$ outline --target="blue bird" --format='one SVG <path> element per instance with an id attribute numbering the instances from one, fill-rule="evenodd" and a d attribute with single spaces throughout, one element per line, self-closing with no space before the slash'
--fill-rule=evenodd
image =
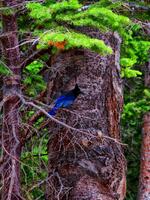
<path id="1" fill-rule="evenodd" d="M 57 98 L 59 99 L 56 99 L 54 107 L 47 113 L 52 116 L 56 115 L 57 110 L 60 108 L 66 108 L 72 105 L 77 97 L 78 97 L 79 94 L 83 93 L 78 86 L 78 84 L 76 84 L 74 88 L 74 89 L 71 90 L 67 92 L 63 95 L 59 97 Z"/>

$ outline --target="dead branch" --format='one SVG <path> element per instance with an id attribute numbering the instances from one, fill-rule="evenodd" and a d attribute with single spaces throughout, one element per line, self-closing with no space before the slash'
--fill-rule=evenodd
<path id="1" fill-rule="evenodd" d="M 128 3 L 123 3 L 123 7 L 124 6 L 128 8 L 133 12 L 138 12 L 136 11 L 140 12 L 145 11 L 149 11 L 150 9 L 148 6 L 146 6 L 140 5 L 134 2 L 126 2 Z"/>
<path id="2" fill-rule="evenodd" d="M 50 52 L 51 48 L 47 48 L 49 49 L 42 49 L 35 51 L 28 57 L 27 57 L 21 62 L 20 67 L 22 69 L 26 66 L 33 62 L 33 61 L 38 59 L 45 54 Z M 28 56 L 28 53 L 27 54 Z"/>
<path id="3" fill-rule="evenodd" d="M 44 110 L 44 109 L 37 105 L 32 102 L 29 102 L 24 99 L 23 96 L 22 96 L 19 94 L 17 94 L 18 96 L 21 100 L 24 105 L 29 105 L 35 108 L 40 111 L 49 118 L 58 124 L 59 124 L 66 128 L 70 130 L 84 134 L 93 137 L 91 138 L 97 137 L 92 134 L 84 131 L 80 129 L 75 129 L 77 128 L 72 127 L 65 123 L 55 118 L 48 114 L 49 113 Z M 127 145 L 120 142 L 116 139 L 112 138 L 111 137 L 102 135 L 103 138 L 113 141 L 118 144 L 121 145 L 125 146 Z"/>

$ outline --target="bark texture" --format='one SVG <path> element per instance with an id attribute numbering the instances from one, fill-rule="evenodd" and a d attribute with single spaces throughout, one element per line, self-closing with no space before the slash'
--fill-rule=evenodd
<path id="1" fill-rule="evenodd" d="M 138 200 L 149 200 L 150 198 L 150 112 L 148 112 L 144 114 L 143 121 L 142 140 L 141 151 L 140 168 L 139 186 L 138 196 Z M 150 88 L 150 62 L 148 63 L 147 64 L 145 70 L 145 86 Z"/>
<path id="2" fill-rule="evenodd" d="M 150 61 L 149 61 L 146 66 L 145 69 L 145 86 L 150 88 Z"/>
<path id="3" fill-rule="evenodd" d="M 20 54 L 18 46 L 18 40 L 17 31 L 18 33 L 17 25 L 17 21 L 14 11 L 10 14 L 3 12 L 2 15 L 2 32 L 0 40 L 2 48 L 2 52 L 5 62 L 5 63 L 12 73 L 9 77 L 5 77 L 3 81 L 3 99 L 5 102 L 3 108 L 3 125 L 1 138 L 2 144 L 3 153 L 3 157 L 1 169 L 2 177 L 2 194 L 1 199 L 3 200 L 7 199 L 12 200 L 21 199 L 20 194 L 20 165 L 19 161 L 21 152 L 21 148 L 19 136 L 20 129 L 19 112 L 19 100 L 16 93 L 20 93 L 20 78 L 21 80 L 20 73 L 21 73 L 19 65 L 20 61 Z M 14 0 L 8 0 L 6 1 L 1 1 L 1 6 L 6 7 L 14 7 L 18 2 Z"/>
<path id="4" fill-rule="evenodd" d="M 84 131 L 84 133 L 64 127 L 55 123 L 50 122 L 51 137 L 48 144 L 49 164 L 49 179 L 47 186 L 46 199 L 53 200 L 57 199 L 66 200 L 118 200 L 116 199 L 123 200 L 126 192 L 126 177 L 125 179 L 126 164 L 121 145 L 108 138 L 104 138 L 103 136 L 108 136 L 120 140 L 120 116 L 122 109 L 123 102 L 122 91 L 122 84 L 120 76 L 119 56 L 120 54 L 120 39 L 116 33 L 108 33 L 103 35 L 98 32 L 87 28 L 84 32 L 88 33 L 92 37 L 103 39 L 105 43 L 111 46 L 114 52 L 113 54 L 105 57 L 102 56 L 87 50 L 74 50 L 60 54 L 52 61 L 53 69 L 53 73 L 52 80 L 50 80 L 51 90 L 51 94 L 54 98 L 58 95 L 60 90 L 68 90 L 74 87 L 76 82 L 84 93 L 84 95 L 80 95 L 70 110 L 63 109 L 59 110 L 56 117 L 65 123 L 77 129 Z"/>
<path id="5" fill-rule="evenodd" d="M 138 199 L 141 200 L 149 200 L 150 198 L 150 112 L 149 112 L 145 114 L 143 119 L 143 123 L 142 140 L 141 155 L 140 172 L 139 189 Z"/>

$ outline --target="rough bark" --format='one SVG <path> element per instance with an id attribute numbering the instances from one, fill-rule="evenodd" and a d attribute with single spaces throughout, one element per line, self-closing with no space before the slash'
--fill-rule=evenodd
<path id="1" fill-rule="evenodd" d="M 141 155 L 140 172 L 139 188 L 138 199 L 141 200 L 149 200 L 150 198 L 150 112 L 149 112 L 145 114 L 143 120 L 143 125 L 142 138 Z"/>
<path id="2" fill-rule="evenodd" d="M 149 61 L 145 68 L 145 86 L 150 88 L 150 61 Z"/>
<path id="3" fill-rule="evenodd" d="M 91 36 L 104 40 L 106 44 L 110 45 L 113 48 L 114 54 L 104 57 L 87 50 L 74 50 L 63 53 L 53 60 L 53 66 L 56 76 L 53 82 L 51 95 L 55 98 L 60 90 L 67 90 L 73 88 L 76 82 L 77 82 L 84 93 L 84 95 L 80 95 L 70 110 L 58 110 L 57 118 L 75 128 L 84 131 L 85 134 L 77 131 L 73 131 L 58 124 L 52 123 L 50 124 L 51 136 L 48 146 L 49 162 L 49 179 L 47 186 L 46 199 L 53 200 L 57 199 L 66 200 L 118 200 L 116 199 L 123 200 L 126 192 L 126 177 L 125 179 L 126 163 L 123 154 L 123 150 L 121 145 L 108 138 L 103 138 L 106 136 L 114 138 L 120 141 L 120 116 L 123 104 L 122 89 L 122 84 L 120 76 L 119 56 L 120 54 L 120 39 L 116 33 L 108 33 L 103 35 L 96 31 L 91 30 L 87 28 L 85 32 Z"/>
<path id="4" fill-rule="evenodd" d="M 2 195 L 1 200 L 9 199 L 10 200 L 21 199 L 20 194 L 20 165 L 19 161 L 21 152 L 21 148 L 19 136 L 20 129 L 19 114 L 19 100 L 16 93 L 20 93 L 20 79 L 21 79 L 20 75 L 21 71 L 19 66 L 20 60 L 20 54 L 18 46 L 18 40 L 17 31 L 18 33 L 17 24 L 17 20 L 14 12 L 10 14 L 3 12 L 2 15 L 2 33 L 0 39 L 2 45 L 2 51 L 5 63 L 12 73 L 9 77 L 5 77 L 3 81 L 3 99 L 5 102 L 3 108 L 3 125 L 1 138 L 2 140 L 3 158 L 1 170 L 2 176 Z M 1 1 L 1 6 L 6 7 L 14 7 L 18 2 L 14 0 L 8 0 L 6 1 Z"/>
<path id="5" fill-rule="evenodd" d="M 150 112 L 148 112 L 144 114 L 143 121 L 142 140 L 141 149 L 140 169 L 139 186 L 138 196 L 138 200 L 149 200 L 150 198 Z M 145 85 L 146 87 L 150 87 L 150 62 L 149 62 L 146 67 L 145 72 Z"/>

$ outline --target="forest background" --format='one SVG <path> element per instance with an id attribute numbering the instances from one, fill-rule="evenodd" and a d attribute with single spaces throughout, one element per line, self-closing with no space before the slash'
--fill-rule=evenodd
<path id="1" fill-rule="evenodd" d="M 150 83 L 145 83 L 147 76 L 150 76 L 150 68 L 148 60 L 149 58 L 148 53 L 150 45 L 149 38 L 150 33 L 149 14 L 150 9 L 148 1 L 113 1 L 109 0 L 93 1 L 79 1 L 75 0 L 65 1 L 42 0 L 40 1 L 16 1 L 17 5 L 4 6 L 2 0 L 0 6 L 0 16 L 11 16 L 14 12 L 17 17 L 19 45 L 21 56 L 29 58 L 23 61 L 20 65 L 23 69 L 21 85 L 24 94 L 24 98 L 38 105 L 45 110 L 49 110 L 49 101 L 46 108 L 45 103 L 44 94 L 48 87 L 48 73 L 55 73 L 50 70 L 50 65 L 53 61 L 58 53 L 62 51 L 68 51 L 74 48 L 88 49 L 104 55 L 113 53 L 111 48 L 105 45 L 102 41 L 94 40 L 78 32 L 70 31 L 70 27 L 90 27 L 98 29 L 103 33 L 110 31 L 119 33 L 122 41 L 120 54 L 121 76 L 123 82 L 124 100 L 124 106 L 121 119 L 121 129 L 122 143 L 128 144 L 125 148 L 125 156 L 127 160 L 127 200 L 135 200 L 138 192 L 140 164 L 140 152 L 142 137 L 142 127 L 144 114 L 150 111 Z M 27 199 L 44 199 L 44 186 L 47 175 L 48 156 L 47 149 L 47 143 L 49 138 L 48 133 L 47 122 L 45 122 L 45 116 L 41 116 L 41 109 L 38 114 L 35 109 L 29 108 L 33 105 L 29 105 L 24 108 L 20 108 L 22 119 L 24 126 L 21 128 L 31 132 L 29 135 L 21 156 L 21 177 L 22 191 Z M 1 47 L 0 62 L 0 98 L 1 102 L 0 109 L 3 102 L 3 84 L 2 79 L 9 76 L 13 73 L 6 63 L 2 48 Z M 0 115 L 0 128 L 2 128 L 3 111 Z M 3 30 L 3 22 L 1 17 L 0 29 Z M 53 9 L 53 14 L 49 13 L 49 8 Z M 2 40 L 4 34 L 1 34 L 0 39 Z M 0 152 L 3 156 L 3 147 Z M 29 124 L 34 121 L 31 128 Z M 51 53 L 51 61 L 49 57 L 50 52 Z M 91 20 L 90 16 L 94 17 Z M 1 182 L 1 187 L 4 185 Z"/>

